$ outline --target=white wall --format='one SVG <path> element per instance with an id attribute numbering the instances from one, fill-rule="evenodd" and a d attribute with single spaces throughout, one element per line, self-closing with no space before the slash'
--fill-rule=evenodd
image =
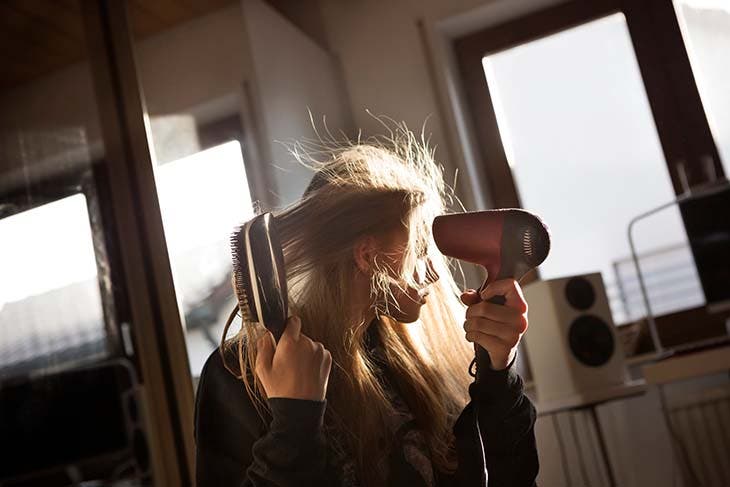
<path id="1" fill-rule="evenodd" d="M 432 132 L 432 141 L 437 147 L 437 156 L 453 178 L 453 171 L 458 168 L 463 182 L 466 177 L 474 178 L 476 184 L 460 186 L 458 193 L 470 210 L 491 206 L 484 178 L 479 167 L 480 163 L 470 146 L 468 119 L 451 105 L 456 87 L 450 77 L 449 54 L 442 44 L 448 42 L 448 37 L 463 34 L 537 10 L 561 0 L 354 0 L 343 2 L 336 0 L 320 0 L 330 45 L 341 59 L 356 126 L 371 134 L 379 131 L 378 122 L 366 113 L 365 109 L 406 122 L 411 129 L 419 129 L 428 118 L 427 131 Z M 430 60 L 435 64 L 433 73 L 429 65 Z M 422 31 L 417 25 L 422 21 Z"/>
<path id="2" fill-rule="evenodd" d="M 153 115 L 173 113 L 203 104 L 229 94 L 240 91 L 243 80 L 251 74 L 245 33 L 242 28 L 242 12 L 239 5 L 234 5 L 180 25 L 136 44 L 138 55 L 138 66 L 141 84 L 145 94 L 149 112 Z M 230 111 L 236 111 L 238 107 L 232 106 Z"/>
<path id="3" fill-rule="evenodd" d="M 314 141 L 318 140 L 317 130 L 324 135 L 326 131 L 325 123 L 336 135 L 340 130 L 349 136 L 353 135 L 350 107 L 342 85 L 340 69 L 335 58 L 261 0 L 243 0 L 242 4 L 251 55 L 254 76 L 255 98 L 261 154 L 272 166 L 273 186 L 270 202 L 279 205 L 289 204 L 301 196 L 312 175 L 312 171 L 304 166 L 295 162 L 289 152 L 290 145 L 303 138 Z M 316 129 L 310 119 L 310 110 Z"/>

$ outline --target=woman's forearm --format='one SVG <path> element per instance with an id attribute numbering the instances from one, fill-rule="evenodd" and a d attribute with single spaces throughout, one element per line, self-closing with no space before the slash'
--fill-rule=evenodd
<path id="1" fill-rule="evenodd" d="M 261 418 L 241 382 L 226 370 L 219 355 L 214 353 L 203 368 L 196 398 L 196 420 L 195 429 L 196 451 L 196 478 L 198 487 L 230 487 L 293 486 L 317 484 L 316 479 L 321 477 L 327 457 L 322 424 L 326 402 L 295 399 L 273 398 L 268 400 L 271 415 L 265 419 Z"/>
<path id="2" fill-rule="evenodd" d="M 460 466 L 468 470 L 459 472 L 460 485 L 480 485 L 482 464 L 479 454 L 481 447 L 476 425 L 475 415 L 478 419 L 490 487 L 508 486 L 513 487 L 529 487 L 534 485 L 539 466 L 534 433 L 534 427 L 536 415 L 534 406 L 524 393 L 522 380 L 511 365 L 506 369 L 498 371 L 489 370 L 480 374 L 480 382 L 471 384 L 469 391 L 471 402 L 467 406 L 454 427 Z"/>
<path id="3" fill-rule="evenodd" d="M 321 483 L 326 463 L 326 442 L 322 427 L 326 402 L 294 399 L 275 398 L 269 400 L 273 418 L 268 432 L 254 443 L 252 450 L 252 462 L 246 471 L 246 477 L 243 483 L 243 487 L 317 485 Z"/>

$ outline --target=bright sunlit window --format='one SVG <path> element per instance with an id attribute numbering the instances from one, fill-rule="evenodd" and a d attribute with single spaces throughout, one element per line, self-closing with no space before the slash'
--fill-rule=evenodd
<path id="1" fill-rule="evenodd" d="M 618 13 L 485 57 L 483 63 L 498 122 L 499 130 L 522 203 L 527 209 L 538 212 L 550 226 L 553 240 L 551 254 L 540 268 L 542 278 L 548 279 L 598 271 L 602 273 L 615 322 L 620 324 L 634 321 L 644 316 L 645 311 L 628 243 L 627 226 L 635 216 L 675 198 L 624 16 Z M 673 207 L 637 225 L 635 237 L 653 311 L 657 314 L 665 314 L 704 304 L 704 298 L 678 209 Z"/>
<path id="2" fill-rule="evenodd" d="M 0 268 L 4 277 L 0 282 L 0 309 L 4 303 L 17 301 L 74 283 L 86 280 L 96 275 L 96 267 L 85 196 L 78 194 L 0 220 Z"/>
<path id="3" fill-rule="evenodd" d="M 97 270 L 86 199 L 83 195 L 77 194 L 0 220 L 0 343 L 0 377 L 12 374 L 14 370 L 24 371 L 91 357 L 103 353 L 105 336 L 100 293 L 96 278 Z"/>
<path id="4" fill-rule="evenodd" d="M 103 349 L 104 327 L 96 264 L 86 198 L 79 194 L 0 220 L 0 352 L 0 374 L 19 364 L 35 360 L 42 355 L 57 357 L 75 347 L 95 343 L 97 352 Z M 239 142 L 233 141 L 157 167 L 155 175 L 162 217 L 177 295 L 186 318 L 188 353 L 193 374 L 198 375 L 205 360 L 219 339 L 226 316 L 235 302 L 230 285 L 231 260 L 229 238 L 234 227 L 254 216 Z"/>
<path id="5" fill-rule="evenodd" d="M 186 318 L 188 354 L 193 375 L 198 375 L 205 360 L 214 347 L 213 342 L 219 340 L 225 317 L 234 303 L 230 283 L 231 263 L 229 237 L 234 227 L 254 216 L 239 141 L 232 141 L 157 167 L 155 176 L 166 238 L 176 290 Z"/>

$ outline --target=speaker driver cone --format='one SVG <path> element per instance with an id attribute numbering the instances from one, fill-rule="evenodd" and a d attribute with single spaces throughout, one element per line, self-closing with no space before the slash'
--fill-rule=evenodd
<path id="1" fill-rule="evenodd" d="M 586 279 L 582 277 L 574 277 L 568 281 L 565 287 L 565 297 L 570 305 L 579 310 L 586 310 L 593 306 L 596 300 L 596 294 L 593 285 Z"/>
<path id="2" fill-rule="evenodd" d="M 611 359 L 614 353 L 615 347 L 615 342 L 609 326 L 605 321 L 593 315 L 583 315 L 572 322 L 569 329 L 569 342 L 571 351 L 578 361 L 587 366 L 598 367 L 603 365 Z"/>

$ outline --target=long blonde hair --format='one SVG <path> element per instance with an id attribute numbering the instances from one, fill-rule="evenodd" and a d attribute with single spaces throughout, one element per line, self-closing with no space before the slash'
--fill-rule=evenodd
<path id="1" fill-rule="evenodd" d="M 290 314 L 301 316 L 303 333 L 322 344 L 332 353 L 333 364 L 328 387 L 325 423 L 329 431 L 336 433 L 337 443 L 353 459 L 361 481 L 366 485 L 383 484 L 382 473 L 377 468 L 378 441 L 390 441 L 393 431 L 385 431 L 386 419 L 395 412 L 364 343 L 367 327 L 363 313 L 353 312 L 350 300 L 356 267 L 353 255 L 354 244 L 367 235 L 378 238 L 395 229 L 405 229 L 408 235 L 403 264 L 399 269 L 390 269 L 376 259 L 371 281 L 371 294 L 378 319 L 378 334 L 394 384 L 424 434 L 435 468 L 446 473 L 455 469 L 452 426 L 466 403 L 469 378 L 467 371 L 473 351 L 461 334 L 464 311 L 447 260 L 435 249 L 429 228 L 434 217 L 443 212 L 449 197 L 441 172 L 426 141 L 398 124 L 389 136 L 330 146 L 317 152 L 294 150 L 299 159 L 317 171 L 301 200 L 275 214 L 285 259 L 290 295 Z M 426 254 L 440 277 L 430 288 L 430 295 L 417 322 L 404 325 L 389 317 L 392 299 L 387 299 L 395 279 L 402 286 L 414 286 L 413 267 Z M 224 344 L 237 352 L 239 375 L 257 407 L 266 408 L 264 390 L 253 372 L 256 359 L 255 341 L 262 332 L 260 325 L 244 323 L 239 333 Z"/>

